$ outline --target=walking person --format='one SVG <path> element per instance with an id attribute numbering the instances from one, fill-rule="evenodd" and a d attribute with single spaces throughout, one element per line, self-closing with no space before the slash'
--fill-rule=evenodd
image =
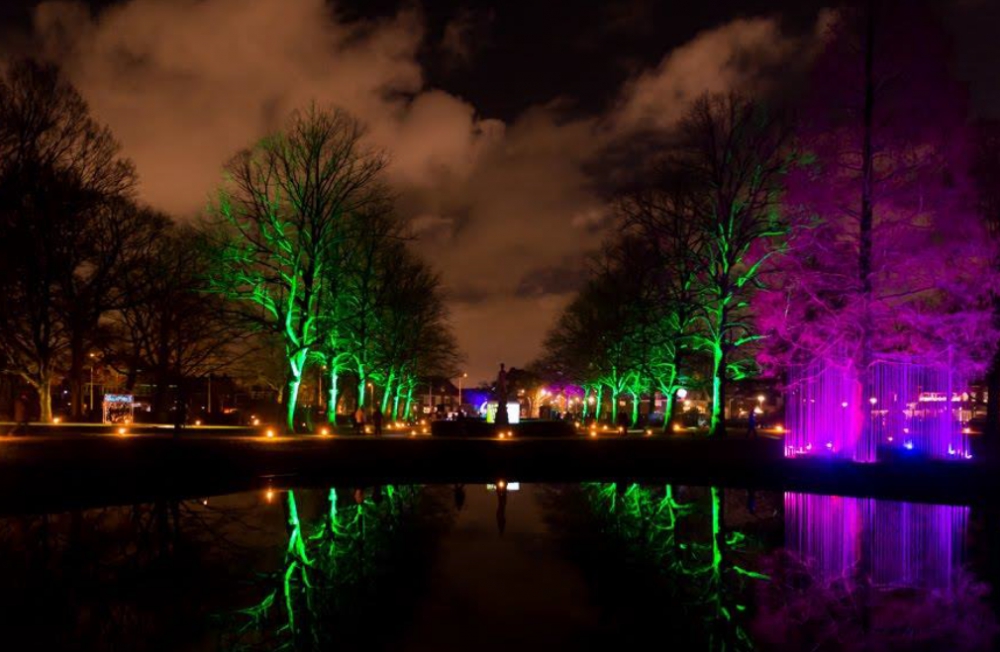
<path id="1" fill-rule="evenodd" d="M 757 439 L 757 423 L 756 414 L 755 410 L 751 410 L 748 417 L 748 421 L 747 438 Z"/>
<path id="2" fill-rule="evenodd" d="M 363 408 L 359 405 L 354 414 L 353 422 L 354 428 L 355 435 L 364 435 L 365 417 Z"/>
<path id="3" fill-rule="evenodd" d="M 381 411 L 377 408 L 373 410 L 372 419 L 374 435 L 379 436 L 383 434 L 382 426 L 383 424 L 383 415 Z"/>

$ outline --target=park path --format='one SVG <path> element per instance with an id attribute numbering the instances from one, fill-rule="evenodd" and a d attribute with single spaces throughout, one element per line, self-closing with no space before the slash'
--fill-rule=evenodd
<path id="1" fill-rule="evenodd" d="M 541 500 L 543 488 L 537 485 L 522 485 L 519 491 L 508 491 L 504 534 L 499 535 L 497 518 L 498 496 L 483 485 L 467 485 L 466 500 L 452 528 L 442 541 L 432 569 L 428 592 L 418 605 L 412 627 L 403 640 L 400 648 L 413 651 L 486 650 L 586 649 L 592 646 L 600 614 L 578 569 L 561 555 L 557 537 L 546 524 Z"/>

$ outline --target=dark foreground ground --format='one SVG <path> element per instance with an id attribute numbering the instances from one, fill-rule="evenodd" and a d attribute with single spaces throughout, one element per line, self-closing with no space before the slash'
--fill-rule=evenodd
<path id="1" fill-rule="evenodd" d="M 611 435 L 498 439 L 392 435 L 380 438 L 313 435 L 271 438 L 216 432 L 210 436 L 187 430 L 178 437 L 162 433 L 116 435 L 67 433 L 0 438 L 0 513 L 51 511 L 104 504 L 124 504 L 159 498 L 189 498 L 257 488 L 339 484 L 361 486 L 388 483 L 490 482 L 500 479 L 533 482 L 622 481 L 709 485 L 891 498 L 944 503 L 974 504 L 988 500 L 1000 492 L 1000 469 L 973 460 L 953 463 L 918 461 L 865 465 L 825 460 L 784 459 L 780 438 L 714 440 L 688 436 L 646 436 L 636 432 L 623 439 Z"/>

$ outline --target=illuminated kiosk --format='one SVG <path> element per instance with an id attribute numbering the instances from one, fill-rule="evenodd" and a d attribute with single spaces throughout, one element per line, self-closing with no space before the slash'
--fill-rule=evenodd
<path id="1" fill-rule="evenodd" d="M 871 388 L 865 391 L 851 366 L 819 361 L 789 370 L 789 391 L 786 398 L 786 437 L 785 456 L 823 455 L 861 462 L 875 462 L 894 450 L 901 453 L 913 452 L 930 458 L 955 460 L 971 458 L 966 433 L 962 423 L 960 386 L 950 366 L 945 364 L 921 364 L 908 360 L 885 358 L 872 363 Z"/>
<path id="2" fill-rule="evenodd" d="M 962 563 L 969 511 L 969 507 L 910 503 L 862 498 L 785 493 L 785 546 L 787 551 L 810 567 L 817 576 L 828 582 L 866 575 L 875 587 L 944 590 L 954 589 Z"/>
<path id="3" fill-rule="evenodd" d="M 519 423 L 520 417 L 520 404 L 516 401 L 507 401 L 507 408 L 508 424 L 512 425 Z M 496 418 L 498 403 L 495 401 L 488 401 L 485 406 L 486 410 L 485 414 L 487 423 L 492 424 L 496 422 Z"/>
<path id="4" fill-rule="evenodd" d="M 134 396 L 121 394 L 105 394 L 103 401 L 103 423 L 107 424 L 118 423 L 131 423 L 134 415 Z"/>

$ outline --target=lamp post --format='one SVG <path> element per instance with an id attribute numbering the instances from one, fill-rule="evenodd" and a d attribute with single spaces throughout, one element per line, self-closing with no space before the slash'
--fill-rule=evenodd
<path id="1" fill-rule="evenodd" d="M 463 372 L 458 378 L 458 406 L 459 410 L 461 410 L 463 403 L 462 397 L 463 381 L 467 376 L 467 373 Z"/>
<path id="2" fill-rule="evenodd" d="M 94 397 L 93 393 L 94 389 L 94 361 L 96 354 L 90 352 L 89 356 L 91 360 L 89 368 L 90 374 L 89 397 L 89 403 L 88 410 L 92 415 L 94 408 Z"/>
<path id="3" fill-rule="evenodd" d="M 368 387 L 370 391 L 371 403 L 371 408 L 373 414 L 375 410 L 375 402 L 374 385 L 372 382 L 368 382 Z"/>

